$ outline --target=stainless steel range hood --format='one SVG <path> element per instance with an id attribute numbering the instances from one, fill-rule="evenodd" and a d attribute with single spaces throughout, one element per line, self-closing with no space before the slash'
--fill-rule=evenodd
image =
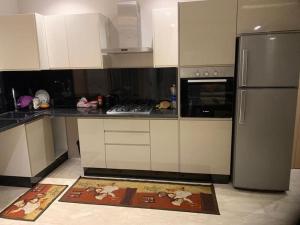
<path id="1" fill-rule="evenodd" d="M 111 27 L 108 31 L 108 48 L 102 49 L 102 53 L 110 54 L 143 53 L 148 53 L 153 51 L 151 47 L 142 47 L 141 27 L 141 23 L 140 10 L 138 3 L 135 1 L 123 1 L 117 3 L 117 16 L 112 19 Z"/>

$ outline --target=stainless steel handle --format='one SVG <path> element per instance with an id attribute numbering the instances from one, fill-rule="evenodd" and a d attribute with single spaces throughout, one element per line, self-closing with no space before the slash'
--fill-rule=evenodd
<path id="1" fill-rule="evenodd" d="M 241 90 L 240 97 L 239 113 L 239 124 L 244 124 L 245 122 L 245 118 L 246 102 L 246 90 Z"/>
<path id="2" fill-rule="evenodd" d="M 17 102 L 14 88 L 12 88 L 12 94 L 14 105 L 15 110 L 17 110 L 18 106 L 17 107 Z"/>
<path id="3" fill-rule="evenodd" d="M 247 83 L 247 79 L 248 65 L 248 51 L 247 49 L 243 49 L 242 52 L 242 61 L 241 82 L 241 86 L 245 87 Z"/>
<path id="4" fill-rule="evenodd" d="M 198 79 L 200 80 L 196 79 L 198 80 L 188 80 L 188 83 L 226 83 L 227 81 L 227 79 Z"/>

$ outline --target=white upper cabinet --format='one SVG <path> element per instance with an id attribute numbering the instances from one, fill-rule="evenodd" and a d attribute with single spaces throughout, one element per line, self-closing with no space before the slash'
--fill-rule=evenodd
<path id="1" fill-rule="evenodd" d="M 69 51 L 69 60 L 71 68 L 102 68 L 103 64 L 101 58 L 100 33 L 99 14 L 87 14 L 85 15 L 70 15 L 66 16 L 66 21 L 67 35 Z"/>
<path id="2" fill-rule="evenodd" d="M 296 30 L 300 30 L 300 0 L 238 0 L 238 19 L 237 30 L 238 34 L 245 33 L 265 32 L 276 31 Z"/>
<path id="3" fill-rule="evenodd" d="M 183 2 L 179 3 L 179 53 L 180 55 L 179 60 L 180 66 L 188 66 L 215 65 L 227 65 L 234 64 L 235 60 L 236 21 L 237 11 L 237 0 L 208 0 L 206 1 Z M 169 33 L 165 33 L 166 36 L 169 37 Z"/>
<path id="4" fill-rule="evenodd" d="M 47 69 L 49 68 L 48 61 L 48 57 L 46 41 L 45 35 L 44 18 L 43 16 L 36 14 L 24 14 L 20 15 L 6 15 L 0 16 L 0 70 L 4 71 L 9 70 L 34 70 Z"/>
<path id="5" fill-rule="evenodd" d="M 50 68 L 53 69 L 58 69 L 69 68 L 69 58 L 68 47 L 66 30 L 65 25 L 65 16 L 63 15 L 55 15 L 53 16 L 49 16 L 45 17 L 46 33 L 48 49 L 49 63 Z"/>
<path id="6" fill-rule="evenodd" d="M 156 9 L 152 11 L 153 27 L 153 49 L 154 63 L 154 67 L 177 67 L 178 65 L 178 8 L 165 8 L 163 9 Z"/>
<path id="7" fill-rule="evenodd" d="M 50 68 L 54 69 L 59 68 L 66 68 L 64 69 L 73 68 L 103 68 L 103 63 L 101 51 L 101 48 L 106 48 L 106 18 L 100 14 L 75 14 L 73 15 L 48 16 L 46 19 L 47 43 L 48 43 L 49 54 Z"/>

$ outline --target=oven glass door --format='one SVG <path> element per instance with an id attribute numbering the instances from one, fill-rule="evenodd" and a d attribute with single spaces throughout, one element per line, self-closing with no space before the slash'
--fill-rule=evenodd
<path id="1" fill-rule="evenodd" d="M 234 90 L 234 83 L 233 78 L 200 78 L 191 78 L 193 79 L 181 78 L 181 117 L 201 117 L 224 118 L 231 118 L 233 112 Z"/>

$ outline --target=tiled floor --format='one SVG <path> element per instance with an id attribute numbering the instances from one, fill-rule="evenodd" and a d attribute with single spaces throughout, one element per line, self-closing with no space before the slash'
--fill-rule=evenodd
<path id="1" fill-rule="evenodd" d="M 64 203 L 55 201 L 36 222 L 28 222 L 0 219 L 0 225 L 21 225 L 25 224 L 52 225 L 120 225 L 118 224 L 127 225 L 218 225 L 222 224 L 231 225 L 295 225 L 296 216 L 300 219 L 300 170 L 293 170 L 292 173 L 290 190 L 286 193 L 264 193 L 235 190 L 230 184 L 226 185 L 215 185 L 221 215 L 211 215 L 158 210 L 142 209 L 118 207 Z M 77 158 L 68 161 L 56 170 L 45 179 L 42 183 L 47 183 L 66 184 L 71 185 L 81 174 L 80 162 Z M 20 195 L 27 190 L 26 188 L 0 187 L 0 208 L 1 210 Z"/>

